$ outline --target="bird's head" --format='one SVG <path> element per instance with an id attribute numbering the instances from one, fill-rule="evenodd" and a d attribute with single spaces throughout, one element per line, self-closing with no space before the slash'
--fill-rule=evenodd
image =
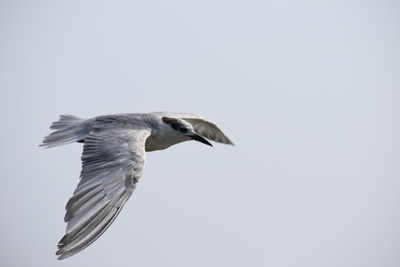
<path id="1" fill-rule="evenodd" d="M 186 140 L 195 140 L 207 145 L 212 146 L 214 146 L 212 144 L 203 137 L 196 133 L 191 124 L 185 120 L 167 117 L 162 117 L 162 122 L 170 127 L 174 133 L 176 135 Z"/>

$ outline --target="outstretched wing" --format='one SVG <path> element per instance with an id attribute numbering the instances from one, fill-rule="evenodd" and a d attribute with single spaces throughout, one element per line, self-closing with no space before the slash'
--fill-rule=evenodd
<path id="1" fill-rule="evenodd" d="M 214 141 L 226 144 L 230 144 L 233 145 L 233 142 L 219 129 L 215 123 L 208 119 L 204 117 L 195 114 L 177 113 L 170 113 L 156 112 L 163 116 L 175 118 L 182 119 L 190 123 L 193 127 L 196 132 L 200 135 Z"/>
<path id="2" fill-rule="evenodd" d="M 58 245 L 59 249 L 56 254 L 61 256 L 57 259 L 63 259 L 75 254 L 88 246 L 98 238 L 111 224 L 117 216 L 125 203 L 131 195 L 142 172 L 145 159 L 145 140 L 150 134 L 149 130 L 118 129 L 108 130 L 101 129 L 103 131 L 95 131 L 91 133 L 86 137 L 82 157 L 82 166 L 81 179 L 73 195 L 67 203 L 65 219 L 67 223 L 66 234 L 60 241 Z"/>

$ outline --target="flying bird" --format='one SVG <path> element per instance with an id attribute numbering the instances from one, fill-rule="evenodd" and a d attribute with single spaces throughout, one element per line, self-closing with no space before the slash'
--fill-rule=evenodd
<path id="1" fill-rule="evenodd" d="M 111 225 L 134 190 L 139 178 L 141 177 L 146 157 L 145 152 L 165 149 L 173 145 L 186 141 L 195 140 L 207 145 L 213 146 L 207 139 L 226 144 L 234 144 L 212 121 L 194 114 L 155 112 L 153 113 L 121 114 L 100 116 L 89 119 L 83 119 L 70 115 L 61 115 L 59 121 L 53 122 L 50 128 L 55 131 L 45 137 L 41 146 L 49 148 L 76 142 L 83 143 L 82 168 L 78 185 L 66 206 L 65 222 L 67 223 L 66 233 L 58 244 L 57 259 L 64 259 L 73 255 L 84 249 L 91 244 Z"/>

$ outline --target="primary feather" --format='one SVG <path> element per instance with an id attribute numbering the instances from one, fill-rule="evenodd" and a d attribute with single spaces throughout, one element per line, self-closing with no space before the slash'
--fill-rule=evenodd
<path id="1" fill-rule="evenodd" d="M 199 116 L 191 114 L 157 112 L 145 114 L 123 114 L 100 116 L 86 120 L 70 115 L 60 115 L 60 120 L 53 123 L 50 128 L 56 131 L 45 137 L 41 146 L 50 147 L 76 142 L 83 142 L 82 167 L 80 182 L 66 206 L 65 222 L 67 222 L 66 233 L 59 242 L 57 254 L 61 260 L 77 253 L 91 244 L 108 228 L 118 215 L 123 206 L 132 194 L 142 173 L 145 160 L 145 151 L 150 151 L 163 149 L 180 142 L 189 140 L 188 134 L 195 135 L 194 131 L 198 134 L 215 141 L 227 144 L 233 144 L 215 124 L 209 120 Z M 186 128 L 182 132 L 182 128 L 164 124 L 166 117 L 185 120 L 192 133 Z M 185 124 L 182 120 L 181 124 Z"/>

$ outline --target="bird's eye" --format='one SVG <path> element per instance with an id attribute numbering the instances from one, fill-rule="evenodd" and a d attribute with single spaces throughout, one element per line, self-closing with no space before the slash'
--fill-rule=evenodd
<path id="1" fill-rule="evenodd" d="M 170 124 L 173 129 L 175 130 L 179 130 L 179 124 L 174 122 L 175 123 L 172 123 Z"/>
<path id="2" fill-rule="evenodd" d="M 179 130 L 180 132 L 185 133 L 189 130 L 188 129 L 184 127 L 180 127 Z"/>

